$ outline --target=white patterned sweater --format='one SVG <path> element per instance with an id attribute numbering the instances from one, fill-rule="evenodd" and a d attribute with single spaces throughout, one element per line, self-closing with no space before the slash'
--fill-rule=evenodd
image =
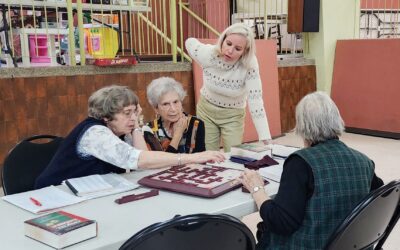
<path id="1" fill-rule="evenodd" d="M 239 60 L 233 64 L 229 64 L 219 57 L 214 45 L 204 44 L 193 38 L 188 38 L 185 43 L 186 48 L 190 55 L 196 62 L 200 64 L 203 69 L 203 85 L 200 91 L 201 95 L 209 102 L 217 106 L 228 108 L 245 108 L 247 99 L 253 123 L 255 125 L 259 140 L 266 140 L 271 138 L 266 112 L 264 109 L 262 94 L 262 87 L 257 60 L 255 56 L 249 68 L 245 68 Z"/>

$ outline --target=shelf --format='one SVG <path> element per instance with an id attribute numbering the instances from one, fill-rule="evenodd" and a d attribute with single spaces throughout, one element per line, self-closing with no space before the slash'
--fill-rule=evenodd
<path id="1" fill-rule="evenodd" d="M 97 11 L 123 11 L 144 12 L 150 12 L 151 8 L 147 6 L 136 6 L 120 5 L 100 4 L 82 3 L 82 9 L 85 11 L 92 11 L 90 10 Z M 49 8 L 67 8 L 67 2 L 53 1 L 52 2 L 46 1 L 20 0 L 15 0 L 11 3 L 10 0 L 0 0 L 0 4 L 8 5 L 18 7 L 22 6 L 25 7 L 30 7 L 34 6 L 35 8 L 39 7 L 40 8 L 44 7 Z M 72 8 L 77 10 L 77 4 L 72 2 Z"/>

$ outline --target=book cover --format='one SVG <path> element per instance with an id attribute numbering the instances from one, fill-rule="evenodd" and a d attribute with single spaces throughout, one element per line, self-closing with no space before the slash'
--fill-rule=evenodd
<path id="1" fill-rule="evenodd" d="M 97 222 L 93 220 L 88 219 L 69 213 L 62 211 L 58 211 L 25 221 L 25 235 L 29 237 L 44 243 L 57 249 L 66 247 L 97 236 Z"/>

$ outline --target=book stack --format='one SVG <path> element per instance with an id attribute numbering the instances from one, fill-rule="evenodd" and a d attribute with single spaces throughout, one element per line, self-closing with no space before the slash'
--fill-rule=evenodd
<path id="1" fill-rule="evenodd" d="M 24 226 L 25 235 L 31 238 L 41 242 L 57 249 L 60 249 L 77 243 L 97 236 L 97 222 L 62 211 L 58 211 L 40 217 L 25 221 Z"/>
<path id="2" fill-rule="evenodd" d="M 268 145 L 264 145 L 260 143 L 245 143 L 238 145 L 232 147 L 245 150 L 258 153 L 265 152 L 271 150 L 271 149 Z"/>
<path id="3" fill-rule="evenodd" d="M 270 153 L 270 147 L 259 142 L 255 142 L 253 143 L 245 143 L 231 147 L 231 155 L 235 155 L 253 158 L 257 160 L 258 160 L 262 159 L 265 155 Z"/>

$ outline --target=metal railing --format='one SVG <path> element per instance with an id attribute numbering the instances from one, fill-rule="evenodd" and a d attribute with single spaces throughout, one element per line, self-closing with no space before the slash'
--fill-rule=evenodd
<path id="1" fill-rule="evenodd" d="M 360 17 L 360 33 L 359 37 L 362 39 L 392 38 L 400 38 L 400 0 L 362 0 L 360 10 L 361 8 Z"/>
<path id="2" fill-rule="evenodd" d="M 287 33 L 288 11 L 288 0 L 237 0 L 232 2 L 234 3 L 233 8 L 234 12 L 232 16 L 232 23 L 239 22 L 245 22 L 254 28 L 256 38 L 261 39 L 272 39 L 276 40 L 278 57 L 284 58 L 289 57 L 302 57 L 303 49 L 303 41 L 301 33 L 291 34 Z"/>
<path id="3" fill-rule="evenodd" d="M 229 24 L 237 22 L 245 22 L 254 28 L 256 39 L 274 39 L 277 43 L 277 51 L 280 56 L 290 55 L 301 56 L 302 52 L 301 34 L 288 34 L 286 30 L 287 24 L 287 0 L 234 0 L 232 7 L 229 0 L 89 0 L 46 0 L 42 1 L 30 0 L 0 0 L 0 40 L 1 46 L 0 59 L 9 66 L 30 67 L 30 66 L 81 65 L 92 63 L 94 59 L 135 56 L 141 60 L 186 60 L 190 61 L 190 57 L 185 53 L 184 42 L 187 37 L 208 38 L 216 38 Z"/>

